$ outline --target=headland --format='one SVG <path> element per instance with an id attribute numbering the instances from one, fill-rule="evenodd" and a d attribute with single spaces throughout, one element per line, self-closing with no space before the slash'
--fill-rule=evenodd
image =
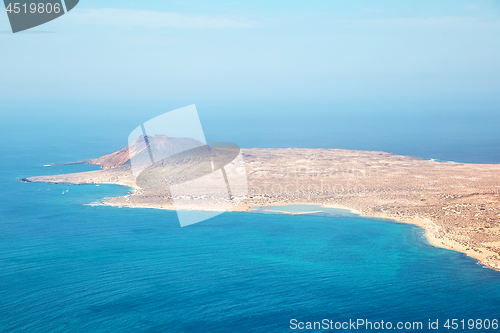
<path id="1" fill-rule="evenodd" d="M 500 270 L 500 165 L 455 163 L 431 161 L 409 156 L 402 156 L 379 151 L 361 151 L 340 149 L 268 148 L 249 148 L 241 150 L 248 184 L 248 195 L 233 210 L 246 211 L 255 206 L 310 204 L 349 210 L 362 216 L 390 219 L 405 223 L 413 224 L 425 229 L 428 240 L 436 246 L 462 252 L 490 268 Z M 70 184 L 117 184 L 132 187 L 134 191 L 128 196 L 107 199 L 102 202 L 108 205 L 165 209 L 174 209 L 172 197 L 168 187 L 142 188 L 136 184 L 129 160 L 137 148 L 131 145 L 109 155 L 79 162 L 101 165 L 102 170 L 62 175 L 27 177 L 20 180 L 27 182 L 36 182 Z M 197 205 L 190 205 L 188 200 L 180 209 L 208 209 Z"/>

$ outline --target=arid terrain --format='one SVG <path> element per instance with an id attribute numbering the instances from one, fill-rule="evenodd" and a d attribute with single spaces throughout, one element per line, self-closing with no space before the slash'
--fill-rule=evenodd
<path id="1" fill-rule="evenodd" d="M 500 270 L 500 165 L 469 164 L 429 161 L 409 156 L 401 156 L 383 152 L 334 149 L 301 149 L 297 148 L 277 149 L 252 148 L 241 150 L 244 161 L 241 172 L 246 172 L 248 183 L 248 193 L 234 209 L 247 210 L 252 206 L 298 204 L 319 204 L 331 207 L 346 208 L 365 216 L 385 218 L 418 225 L 426 230 L 426 234 L 431 243 L 436 246 L 457 250 L 477 259 L 487 267 Z M 132 146 L 99 158 L 79 162 L 101 165 L 102 170 L 72 174 L 23 178 L 22 181 L 35 182 L 81 184 L 105 183 L 126 185 L 135 188 L 130 196 L 107 199 L 104 203 L 112 205 L 173 209 L 173 202 L 168 186 L 142 187 L 137 184 L 131 170 L 130 157 L 139 153 L 139 148 Z M 182 208 L 195 209 L 207 209 L 199 204 L 207 201 L 195 193 L 192 198 L 187 198 Z"/>

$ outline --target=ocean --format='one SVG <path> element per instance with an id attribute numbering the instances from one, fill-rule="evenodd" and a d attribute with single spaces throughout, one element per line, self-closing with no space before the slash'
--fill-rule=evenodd
<path id="1" fill-rule="evenodd" d="M 463 254 L 430 246 L 420 228 L 387 220 L 347 216 L 292 215 L 231 212 L 185 228 L 180 228 L 175 212 L 149 209 L 120 208 L 98 205 L 102 198 L 128 194 L 129 188 L 109 185 L 66 186 L 20 183 L 18 177 L 92 170 L 97 167 L 83 165 L 44 167 L 45 164 L 91 158 L 119 149 L 133 127 L 118 123 L 106 129 L 99 122 L 35 121 L 12 120 L 2 124 L 0 185 L 0 332 L 291 332 L 291 322 L 320 322 L 325 319 L 341 323 L 357 320 L 391 323 L 422 322 L 422 331 L 428 331 L 429 321 L 439 323 L 439 331 L 449 331 L 444 326 L 447 319 L 465 320 L 465 331 L 469 331 L 468 320 L 500 320 L 500 272 L 485 268 Z M 268 134 L 269 123 L 261 131 L 260 146 L 284 146 L 286 137 Z M 476 162 L 495 162 L 498 157 L 483 147 L 483 136 L 470 151 L 480 155 Z M 458 154 L 440 155 L 429 150 L 424 158 L 456 160 L 467 155 L 467 146 Z M 302 134 L 310 147 L 326 145 L 326 141 L 315 141 L 315 130 Z M 242 147 L 256 143 L 241 133 Z M 218 139 L 215 126 L 208 125 L 207 134 Z M 381 140 L 378 145 L 371 143 L 373 149 L 388 150 Z M 235 132 L 229 132 L 230 140 L 239 143 Z M 295 134 L 290 131 L 289 138 L 293 146 Z M 475 136 L 469 136 L 469 145 L 473 146 Z M 350 327 L 342 331 L 355 331 Z"/>

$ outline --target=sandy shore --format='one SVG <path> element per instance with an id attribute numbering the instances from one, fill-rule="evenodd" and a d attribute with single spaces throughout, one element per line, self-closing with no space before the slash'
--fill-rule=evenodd
<path id="1" fill-rule="evenodd" d="M 378 218 L 382 218 L 394 220 L 401 223 L 410 224 L 417 226 L 424 230 L 428 242 L 438 248 L 443 248 L 460 252 L 479 261 L 483 266 L 500 271 L 500 262 L 497 260 L 490 260 L 498 258 L 498 252 L 483 249 L 479 251 L 465 246 L 446 237 L 439 237 L 441 227 L 429 219 L 428 218 L 416 217 L 408 219 L 394 219 L 393 217 L 375 216 Z M 334 208 L 347 209 L 356 214 L 367 217 L 376 217 L 374 216 L 361 214 L 358 212 L 347 207 L 331 207 Z"/>
<path id="2" fill-rule="evenodd" d="M 277 149 L 252 148 L 242 150 L 245 163 L 243 167 L 248 179 L 248 196 L 232 210 L 246 211 L 255 206 L 302 204 L 314 204 L 332 208 L 347 209 L 362 216 L 388 219 L 416 225 L 426 230 L 426 235 L 432 245 L 461 252 L 480 261 L 486 266 L 500 271 L 500 165 L 465 164 L 430 161 L 408 156 L 401 156 L 383 152 L 345 150 L 339 149 L 301 149 L 297 148 Z M 129 196 L 106 199 L 103 204 L 131 207 L 142 207 L 164 209 L 173 209 L 173 201 L 168 188 L 145 189 L 138 187 L 127 163 L 118 165 L 127 159 L 122 154 L 123 149 L 111 155 L 115 164 L 97 171 L 63 175 L 30 177 L 21 180 L 31 182 L 79 184 L 120 184 L 135 189 Z M 201 193 L 194 193 L 179 209 L 211 209 L 190 202 L 203 202 Z M 91 162 L 97 164 L 101 159 L 95 159 Z"/>
<path id="3" fill-rule="evenodd" d="M 324 205 L 321 207 L 347 210 L 354 214 L 365 217 L 373 218 L 373 217 L 386 219 L 417 226 L 425 231 L 426 238 L 428 239 L 429 243 L 437 247 L 457 251 L 465 254 L 470 257 L 477 259 L 482 264 L 486 267 L 500 271 L 500 267 L 485 260 L 485 257 L 489 256 L 493 256 L 498 253 L 492 251 L 485 253 L 480 253 L 472 249 L 464 248 L 461 244 L 445 238 L 435 237 L 439 232 L 440 227 L 427 218 L 416 217 L 411 219 L 396 219 L 389 217 L 366 215 L 356 210 L 349 207 L 336 205 Z M 269 212 L 286 214 L 291 215 L 299 215 L 319 213 L 324 211 L 314 211 L 292 212 L 277 210 L 263 209 L 262 212 Z M 314 204 L 297 203 L 300 205 L 316 205 Z M 270 206 L 260 206 L 261 208 L 276 206 L 280 205 L 272 205 Z M 497 247 L 500 243 L 500 242 L 497 242 Z"/>

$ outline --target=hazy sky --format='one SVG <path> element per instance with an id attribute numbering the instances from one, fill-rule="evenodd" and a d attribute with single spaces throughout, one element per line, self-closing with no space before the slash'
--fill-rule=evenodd
<path id="1" fill-rule="evenodd" d="M 395 104 L 441 107 L 462 107 L 485 110 L 497 107 L 500 100 L 500 2 L 494 0 L 400 1 L 337 1 L 236 1 L 220 2 L 198 1 L 109 1 L 81 0 L 79 5 L 71 12 L 58 19 L 24 33 L 11 34 L 6 14 L 0 14 L 0 60 L 2 64 L 0 79 L 0 113 L 15 103 L 87 103 L 184 106 L 194 104 L 221 105 L 221 110 L 252 105 L 271 105 L 277 110 L 288 105 L 313 105 L 326 108 L 330 105 L 356 105 L 360 108 L 389 108 Z"/>

